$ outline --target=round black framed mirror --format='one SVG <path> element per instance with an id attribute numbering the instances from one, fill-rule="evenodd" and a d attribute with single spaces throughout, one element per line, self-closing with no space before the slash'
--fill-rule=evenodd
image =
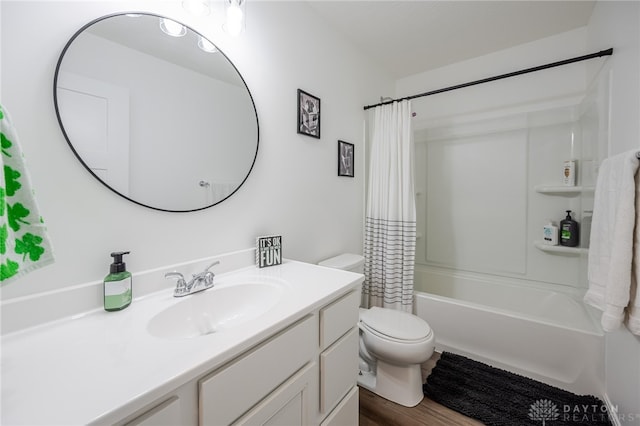
<path id="1" fill-rule="evenodd" d="M 62 51 L 54 74 L 54 100 L 57 118 L 63 133 L 73 152 L 90 173 L 111 190 L 134 203 L 157 210 L 176 212 L 186 212 L 204 209 L 220 203 L 236 192 L 247 179 L 256 161 L 259 142 L 259 128 L 256 108 L 246 83 L 234 65 L 213 43 L 186 26 L 162 16 L 146 13 L 122 13 L 105 16 L 90 22 L 73 35 Z"/>

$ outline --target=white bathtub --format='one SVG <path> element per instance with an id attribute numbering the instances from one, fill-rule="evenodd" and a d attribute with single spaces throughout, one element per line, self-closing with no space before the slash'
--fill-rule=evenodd
<path id="1" fill-rule="evenodd" d="M 478 276 L 429 270 L 418 266 L 415 273 L 415 313 L 429 323 L 436 336 L 436 350 L 453 352 L 580 394 L 604 395 L 604 335 L 598 324 L 583 304 L 570 294 L 495 280 L 490 281 Z"/>

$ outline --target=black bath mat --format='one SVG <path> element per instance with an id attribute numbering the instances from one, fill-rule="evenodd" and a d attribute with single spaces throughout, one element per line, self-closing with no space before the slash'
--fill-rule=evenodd
<path id="1" fill-rule="evenodd" d="M 605 403 L 593 396 L 579 396 L 567 391 L 448 352 L 443 352 L 422 388 L 426 396 L 441 404 L 465 415 L 476 419 L 488 425 L 575 426 L 579 425 L 598 426 L 611 425 Z"/>

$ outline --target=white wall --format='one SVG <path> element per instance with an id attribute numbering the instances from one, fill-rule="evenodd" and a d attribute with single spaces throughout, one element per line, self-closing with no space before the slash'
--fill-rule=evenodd
<path id="1" fill-rule="evenodd" d="M 416 114 L 415 120 L 419 123 L 427 122 L 432 123 L 438 119 L 467 114 L 487 113 L 504 108 L 579 94 L 583 93 L 585 86 L 585 78 L 583 74 L 584 63 L 573 64 L 465 88 L 413 100 L 413 109 Z M 412 95 L 544 64 L 584 54 L 586 29 L 580 28 L 571 31 L 439 68 L 396 81 L 396 96 L 400 97 Z"/>
<path id="2" fill-rule="evenodd" d="M 609 145 L 605 155 L 613 155 L 633 149 L 640 149 L 640 2 L 627 2 L 603 1 L 596 4 L 588 26 L 588 46 L 593 50 L 614 47 L 614 54 L 609 62 L 611 76 L 610 85 L 610 112 Z M 605 363 L 606 394 L 613 404 L 618 406 L 621 423 L 627 425 L 640 425 L 640 337 L 632 335 L 628 330 L 622 329 L 616 332 L 606 334 Z M 597 67 L 590 67 L 589 72 L 590 77 L 595 76 L 598 71 Z"/>
<path id="3" fill-rule="evenodd" d="M 363 105 L 374 103 L 381 93 L 392 92 L 393 80 L 380 72 L 356 51 L 315 18 L 303 2 L 248 2 L 246 34 L 233 40 L 220 30 L 220 17 L 194 18 L 181 11 L 180 2 L 112 2 L 2 1 L 2 104 L 11 112 L 18 130 L 43 216 L 49 228 L 57 259 L 56 263 L 2 288 L 2 300 L 40 293 L 102 279 L 108 272 L 111 250 L 131 250 L 126 266 L 134 272 L 253 246 L 255 237 L 264 234 L 282 234 L 284 257 L 313 262 L 345 251 L 362 252 L 362 204 L 363 167 L 359 162 L 362 151 Z M 255 100 L 260 122 L 260 144 L 258 158 L 252 174 L 242 188 L 224 203 L 204 211 L 181 214 L 160 212 L 135 205 L 110 192 L 88 174 L 67 146 L 56 121 L 52 97 L 53 75 L 57 59 L 67 40 L 84 24 L 104 14 L 134 10 L 163 14 L 185 23 L 214 41 L 235 64 L 242 74 Z M 296 134 L 296 91 L 298 87 L 318 96 L 322 103 L 322 140 Z M 337 139 L 356 143 L 356 178 L 337 177 Z"/>

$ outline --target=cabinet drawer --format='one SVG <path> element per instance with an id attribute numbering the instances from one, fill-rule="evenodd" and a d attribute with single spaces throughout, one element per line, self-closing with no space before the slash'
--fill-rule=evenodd
<path id="1" fill-rule="evenodd" d="M 232 423 L 291 376 L 313 357 L 317 339 L 317 323 L 312 315 L 253 349 L 230 365 L 215 372 L 199 381 L 199 389 L 200 425 L 226 425 Z"/>
<path id="2" fill-rule="evenodd" d="M 321 423 L 321 426 L 346 426 L 357 425 L 359 421 L 359 390 L 357 386 L 354 386 L 327 418 Z"/>
<path id="3" fill-rule="evenodd" d="M 354 291 L 320 310 L 320 347 L 322 351 L 329 346 L 337 339 L 344 334 L 351 328 L 357 324 L 359 315 L 359 307 L 361 295 L 359 291 Z"/>
<path id="4" fill-rule="evenodd" d="M 323 413 L 330 411 L 357 382 L 358 366 L 358 352 L 359 336 L 358 329 L 354 327 L 350 331 L 329 348 L 320 355 L 320 411 Z"/>

